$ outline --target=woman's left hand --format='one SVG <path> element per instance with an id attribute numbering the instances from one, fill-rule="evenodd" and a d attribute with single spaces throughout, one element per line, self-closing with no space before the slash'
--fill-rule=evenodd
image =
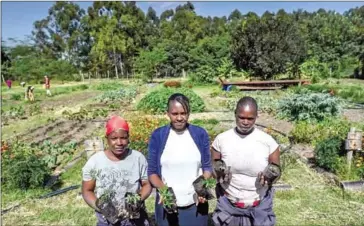
<path id="1" fill-rule="evenodd" d="M 261 186 L 267 186 L 268 185 L 268 181 L 266 180 L 265 179 L 263 173 L 264 172 L 260 172 L 258 175 L 259 182 Z"/>
<path id="2" fill-rule="evenodd" d="M 206 198 L 202 197 L 199 196 L 198 199 L 199 203 L 205 203 L 207 201 Z"/>

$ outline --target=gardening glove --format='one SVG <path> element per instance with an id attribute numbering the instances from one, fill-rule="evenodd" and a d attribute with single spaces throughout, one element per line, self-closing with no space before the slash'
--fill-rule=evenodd
<path id="1" fill-rule="evenodd" d="M 230 183 L 232 176 L 231 169 L 230 165 L 228 168 L 226 165 L 224 161 L 220 159 L 213 161 L 213 167 L 214 173 L 216 176 L 218 183 Z"/>
<path id="2" fill-rule="evenodd" d="M 128 214 L 127 214 L 129 219 L 139 219 L 140 217 L 140 211 L 143 207 L 144 209 L 144 202 L 141 200 L 140 195 L 141 194 L 135 194 L 128 192 L 127 192 L 125 196 L 125 209 Z M 134 196 L 136 198 L 132 198 L 130 197 L 128 200 L 128 196 Z"/>
<path id="3" fill-rule="evenodd" d="M 101 197 L 97 199 L 95 203 L 96 207 L 100 210 L 101 214 L 105 217 L 108 222 L 112 224 L 116 224 L 119 220 L 119 216 L 118 212 L 116 208 L 112 202 L 111 199 L 104 199 L 102 194 L 102 196 Z"/>
<path id="4" fill-rule="evenodd" d="M 263 185 L 267 184 L 268 186 L 272 186 L 274 183 L 278 181 L 281 175 L 281 169 L 279 165 L 274 163 L 269 163 L 267 167 L 264 170 L 264 171 L 259 174 L 260 181 L 261 185 Z"/>
<path id="5" fill-rule="evenodd" d="M 164 192 L 159 191 L 160 197 L 160 203 L 162 203 L 163 207 L 168 214 L 170 214 L 177 213 L 177 209 L 176 198 L 175 194 L 172 188 L 170 187 L 167 188 L 168 192 L 168 193 L 166 197 L 162 194 L 160 194 Z"/>

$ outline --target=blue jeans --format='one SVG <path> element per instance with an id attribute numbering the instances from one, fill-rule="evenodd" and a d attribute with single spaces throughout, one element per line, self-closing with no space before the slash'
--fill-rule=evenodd
<path id="1" fill-rule="evenodd" d="M 207 226 L 208 222 L 208 204 L 207 202 L 203 204 L 200 203 L 197 207 L 195 204 L 185 207 L 178 207 L 178 212 L 174 214 L 167 214 L 162 205 L 156 204 L 155 209 L 155 214 L 156 222 L 157 226 Z"/>

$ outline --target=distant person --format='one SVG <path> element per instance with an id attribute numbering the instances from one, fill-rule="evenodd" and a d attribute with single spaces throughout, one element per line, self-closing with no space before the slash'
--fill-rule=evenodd
<path id="1" fill-rule="evenodd" d="M 25 99 L 31 102 L 34 102 L 34 86 L 28 86 L 25 93 Z"/>
<path id="2" fill-rule="evenodd" d="M 46 94 L 47 96 L 51 96 L 50 85 L 50 80 L 48 76 L 46 74 L 44 77 L 44 82 L 46 90 Z"/>
<path id="3" fill-rule="evenodd" d="M 12 84 L 12 80 L 10 79 L 9 78 L 6 82 L 6 83 L 8 87 L 8 89 L 11 89 Z"/>
<path id="4" fill-rule="evenodd" d="M 23 87 L 25 87 L 26 83 L 27 82 L 22 82 L 19 84 Z"/>

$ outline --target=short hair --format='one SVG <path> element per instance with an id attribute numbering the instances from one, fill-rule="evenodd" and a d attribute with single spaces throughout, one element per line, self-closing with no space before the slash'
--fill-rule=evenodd
<path id="1" fill-rule="evenodd" d="M 181 104 L 186 112 L 189 113 L 190 113 L 190 109 L 189 100 L 186 96 L 180 93 L 175 93 L 171 95 L 168 100 L 167 105 L 167 111 L 169 110 L 169 106 L 170 102 L 175 101 Z"/>
<path id="2" fill-rule="evenodd" d="M 258 110 L 258 106 L 257 103 L 255 99 L 249 96 L 244 96 L 244 97 L 240 99 L 237 103 L 235 111 L 235 115 L 237 113 L 238 109 L 245 107 L 245 106 L 249 106 L 253 108 L 253 110 L 254 108 L 257 114 Z"/>

